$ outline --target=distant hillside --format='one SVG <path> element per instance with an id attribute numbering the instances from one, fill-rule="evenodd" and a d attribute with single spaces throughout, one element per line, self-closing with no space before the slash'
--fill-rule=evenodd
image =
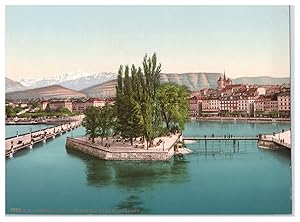
<path id="1" fill-rule="evenodd" d="M 168 73 L 162 73 L 160 77 L 161 84 L 162 83 L 167 82 L 171 82 L 176 83 L 180 85 L 185 85 L 189 87 L 192 91 L 198 90 L 202 88 L 209 88 L 209 87 L 213 88 L 217 87 L 217 85 L 216 80 L 223 74 L 219 73 L 190 73 L 176 74 L 172 73 L 166 74 Z M 117 84 L 116 79 L 115 80 L 111 80 L 104 83 L 98 84 L 94 86 L 79 91 L 85 94 L 89 97 L 110 97 L 115 96 L 116 91 L 115 90 L 116 82 Z"/>
<path id="2" fill-rule="evenodd" d="M 253 84 L 262 85 L 280 85 L 284 83 L 288 84 L 289 82 L 290 84 L 290 78 L 282 77 L 283 78 L 278 78 L 266 76 L 260 76 L 258 77 L 244 77 L 233 79 L 233 83 L 236 84 L 246 84 L 255 85 Z"/>
<path id="3" fill-rule="evenodd" d="M 220 76 L 224 75 L 220 73 L 184 73 L 180 74 L 172 73 L 161 73 L 160 79 L 161 83 L 172 82 L 180 85 L 184 85 L 188 86 L 191 91 L 199 90 L 205 88 L 217 88 L 217 81 Z M 115 96 L 115 92 L 116 80 L 111 80 L 104 83 L 98 84 L 94 86 L 79 91 L 85 94 L 89 97 L 108 97 Z M 278 84 L 289 83 L 289 78 L 276 78 L 264 76 L 259 77 L 244 77 L 233 79 L 233 84 L 251 84 L 268 85 L 272 84 L 276 85 Z"/>
<path id="4" fill-rule="evenodd" d="M 115 86 L 116 88 L 117 81 L 115 78 L 114 80 L 110 80 L 106 82 L 98 84 L 88 88 L 81 90 L 80 92 L 84 93 L 87 97 L 102 97 L 106 98 L 115 96 L 116 92 Z"/>
<path id="5" fill-rule="evenodd" d="M 180 74 L 172 73 L 161 73 L 160 79 L 161 83 L 168 82 L 177 83 L 175 84 L 188 86 L 191 91 L 194 91 L 199 90 L 205 88 L 216 88 L 217 86 L 217 79 L 223 74 L 219 73 L 184 73 Z"/>
<path id="6" fill-rule="evenodd" d="M 85 97 L 85 94 L 57 85 L 53 85 L 34 89 L 30 89 L 21 91 L 11 92 L 6 94 L 6 98 L 9 99 L 31 99 L 42 98 L 46 99 L 57 98 L 70 98 L 74 97 L 78 98 L 81 97 Z"/>
<path id="7" fill-rule="evenodd" d="M 82 91 L 76 91 L 57 85 L 15 92 L 11 92 L 6 94 L 6 98 L 18 99 L 22 98 L 26 99 L 39 98 L 46 98 L 44 99 L 55 98 L 86 97 L 111 97 L 115 96 L 116 78 L 108 81 L 98 84 L 92 86 L 81 90 Z M 161 83 L 168 82 L 172 82 L 181 85 L 185 85 L 189 87 L 191 91 L 199 90 L 205 88 L 217 88 L 217 79 L 224 74 L 218 73 L 184 73 L 180 74 L 172 73 L 162 73 L 160 77 Z M 276 78 L 265 76 L 259 77 L 244 77 L 233 79 L 233 84 L 249 84 L 268 85 L 272 84 L 274 85 L 286 83 L 290 83 L 290 78 Z M 6 78 L 6 86 L 9 82 L 9 84 L 14 85 L 17 87 L 22 87 L 22 85 L 17 82 L 10 80 Z M 97 83 L 94 78 L 90 78 L 89 84 Z M 80 80 L 75 84 L 80 86 Z M 89 77 L 85 78 L 86 81 Z M 76 81 L 81 78 L 77 78 Z"/>
<path id="8" fill-rule="evenodd" d="M 24 90 L 26 89 L 26 87 L 20 83 L 16 81 L 10 79 L 6 77 L 5 78 L 5 91 L 6 93 L 9 92 Z"/>

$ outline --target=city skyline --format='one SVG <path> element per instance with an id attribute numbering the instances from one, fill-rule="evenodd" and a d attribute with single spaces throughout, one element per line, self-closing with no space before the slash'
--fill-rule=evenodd
<path id="1" fill-rule="evenodd" d="M 15 80 L 23 78 L 50 78 L 51 76 L 67 72 L 75 72 L 80 70 L 91 73 L 110 72 L 116 73 L 120 64 L 132 64 L 141 65 L 142 59 L 145 53 L 151 54 L 156 51 L 159 60 L 162 64 L 162 72 L 169 73 L 200 72 L 222 72 L 226 69 L 226 74 L 232 78 L 243 76 L 252 77 L 266 75 L 274 77 L 290 77 L 289 64 L 289 6 L 6 6 L 6 76 Z"/>

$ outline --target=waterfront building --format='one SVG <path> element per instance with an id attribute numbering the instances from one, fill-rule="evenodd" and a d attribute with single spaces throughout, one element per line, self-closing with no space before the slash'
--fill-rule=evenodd
<path id="1" fill-rule="evenodd" d="M 103 107 L 105 105 L 106 101 L 105 99 L 97 98 L 88 98 L 90 99 L 85 100 L 87 99 L 81 100 L 73 101 L 72 108 L 73 111 L 76 111 L 82 113 L 86 110 L 86 108 L 91 106 L 96 107 Z"/>
<path id="2" fill-rule="evenodd" d="M 196 96 L 192 96 L 194 97 L 189 98 L 189 115 L 193 117 L 198 116 L 198 98 Z"/>
<path id="3" fill-rule="evenodd" d="M 278 111 L 278 105 L 277 96 L 272 96 L 274 97 L 270 97 L 266 98 L 265 102 L 264 103 L 264 112 L 269 113 L 279 112 Z"/>
<path id="4" fill-rule="evenodd" d="M 218 97 L 209 96 L 211 97 L 207 97 L 203 99 L 202 98 L 201 107 L 201 114 L 204 115 L 218 115 L 218 114 L 220 110 L 220 101 Z"/>
<path id="5" fill-rule="evenodd" d="M 265 97 L 263 96 L 261 96 L 257 98 L 254 103 L 254 108 L 255 116 L 259 115 L 264 112 L 264 107 Z"/>
<path id="6" fill-rule="evenodd" d="M 238 97 L 236 96 L 227 96 L 225 97 L 221 97 L 220 100 L 220 111 L 230 112 L 237 111 L 238 103 Z"/>
<path id="7" fill-rule="evenodd" d="M 50 104 L 50 109 L 54 111 L 55 111 L 60 107 L 68 109 L 70 111 L 72 111 L 72 102 L 67 100 L 52 100 L 51 102 L 50 100 L 49 106 Z"/>
<path id="8" fill-rule="evenodd" d="M 278 112 L 279 112 L 281 116 L 285 116 L 289 117 L 290 115 L 291 104 L 290 103 L 290 93 L 288 92 L 281 92 L 283 93 L 279 93 L 277 97 L 278 105 Z"/>
<path id="9" fill-rule="evenodd" d="M 259 117 L 263 115 L 268 115 L 270 114 L 275 115 L 278 111 L 278 101 L 276 93 L 275 95 L 271 96 L 261 96 L 256 99 L 254 103 L 255 105 L 255 116 Z M 277 117 L 279 116 L 275 116 L 273 117 Z"/>
<path id="10" fill-rule="evenodd" d="M 290 111 L 290 98 L 289 94 L 290 86 L 289 84 L 275 85 L 255 85 L 233 84 L 230 79 L 225 77 L 225 72 L 223 78 L 221 77 L 217 80 L 218 88 L 214 89 L 209 88 L 200 90 L 192 94 L 190 101 L 190 116 L 207 115 L 227 115 L 251 116 L 249 117 L 272 114 L 274 116 L 279 111 L 284 116 L 288 116 Z M 280 99 L 277 98 L 278 93 L 280 93 Z"/>

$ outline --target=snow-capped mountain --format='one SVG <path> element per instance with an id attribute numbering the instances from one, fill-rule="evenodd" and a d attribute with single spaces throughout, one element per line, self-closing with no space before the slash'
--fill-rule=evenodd
<path id="1" fill-rule="evenodd" d="M 25 90 L 26 88 L 25 86 L 16 81 L 10 79 L 6 77 L 5 80 L 5 92 L 12 92 L 16 91 Z"/>
<path id="2" fill-rule="evenodd" d="M 114 73 L 102 72 L 104 73 L 97 73 L 75 72 L 67 72 L 69 73 L 65 73 L 58 75 L 56 75 L 51 78 L 35 79 L 21 79 L 19 82 L 25 86 L 30 89 L 35 88 L 43 87 L 53 85 L 60 85 L 77 91 L 106 81 L 117 78 L 117 75 Z"/>

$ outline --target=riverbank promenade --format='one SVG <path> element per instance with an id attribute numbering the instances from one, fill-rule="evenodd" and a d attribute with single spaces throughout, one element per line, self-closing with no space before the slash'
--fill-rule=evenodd
<path id="1" fill-rule="evenodd" d="M 274 143 L 274 144 L 279 146 L 284 147 L 291 149 L 291 131 L 290 130 L 283 132 L 274 134 L 272 135 L 260 135 L 260 142 L 269 142 Z"/>
<path id="2" fill-rule="evenodd" d="M 204 121 L 234 121 L 251 122 L 289 122 L 292 120 L 289 118 L 276 118 L 258 117 L 229 117 L 211 116 L 208 116 L 204 117 L 196 117 L 192 118 L 192 119 Z"/>

